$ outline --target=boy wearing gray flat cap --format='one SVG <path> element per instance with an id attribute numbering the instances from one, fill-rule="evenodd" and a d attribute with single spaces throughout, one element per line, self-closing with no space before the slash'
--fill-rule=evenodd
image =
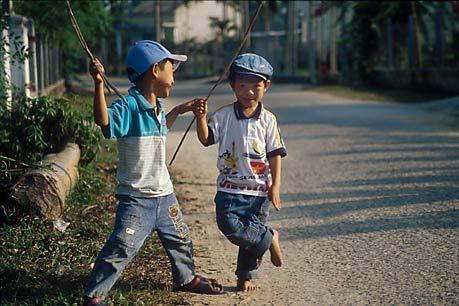
<path id="1" fill-rule="evenodd" d="M 258 286 L 251 281 L 257 277 L 263 254 L 269 249 L 272 263 L 278 267 L 282 265 L 282 255 L 280 247 L 278 231 L 265 225 L 269 213 L 270 199 L 276 211 L 280 210 L 280 196 L 281 158 L 286 156 L 286 150 L 280 132 L 275 115 L 263 107 L 262 98 L 270 86 L 273 69 L 267 60 L 256 54 L 246 53 L 238 56 L 232 65 L 228 79 L 238 101 L 218 109 L 206 123 L 207 102 L 203 100 L 198 101 L 199 106 L 193 110 L 197 120 L 197 134 L 200 141 L 205 147 L 218 143 L 219 147 L 217 164 L 220 172 L 217 181 L 217 193 L 215 197 L 217 223 L 219 228 L 231 242 L 239 247 L 236 272 L 238 290 L 243 291 L 254 291 Z"/>

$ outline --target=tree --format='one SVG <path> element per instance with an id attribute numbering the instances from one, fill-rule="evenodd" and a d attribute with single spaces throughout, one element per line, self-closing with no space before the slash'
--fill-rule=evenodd
<path id="1" fill-rule="evenodd" d="M 414 19 L 414 30 L 417 56 L 419 66 L 422 58 L 421 50 L 419 47 L 420 41 L 419 31 L 426 32 L 427 27 L 426 21 L 435 19 L 435 12 L 439 11 L 448 12 L 448 2 L 428 1 L 334 1 L 329 3 L 328 8 L 334 5 L 341 9 L 341 13 L 338 20 L 343 27 L 343 33 L 341 37 L 341 42 L 352 47 L 350 54 L 356 65 L 361 78 L 364 78 L 366 74 L 374 70 L 378 62 L 380 37 L 384 32 L 384 24 L 389 17 L 394 25 L 404 25 L 399 28 L 407 29 L 406 25 L 411 15 Z M 407 30 L 393 32 L 395 45 L 405 45 L 408 35 Z M 345 17 L 351 15 L 350 21 Z"/>
<path id="2" fill-rule="evenodd" d="M 72 27 L 69 17 L 67 13 L 65 1 L 39 1 L 17 0 L 14 3 L 14 9 L 16 13 L 33 19 L 35 24 L 37 35 L 40 39 L 46 40 L 60 49 L 64 55 L 64 72 L 66 76 L 71 75 L 74 71 L 77 60 L 84 56 L 84 52 L 81 47 Z M 87 0 L 69 1 L 76 19 L 88 45 L 97 47 L 102 38 L 110 34 L 112 30 L 111 19 L 108 11 L 104 6 L 102 1 Z"/>
<path id="3" fill-rule="evenodd" d="M 224 41 L 229 37 L 231 36 L 231 32 L 236 31 L 237 27 L 233 25 L 231 20 L 226 19 L 222 20 L 217 17 L 209 17 L 210 21 L 210 26 L 215 29 L 216 29 L 216 40 L 220 41 Z"/>

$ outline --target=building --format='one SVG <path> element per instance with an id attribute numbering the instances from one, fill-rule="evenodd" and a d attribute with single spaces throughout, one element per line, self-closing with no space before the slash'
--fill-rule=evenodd
<path id="1" fill-rule="evenodd" d="M 188 40 L 193 40 L 202 43 L 215 39 L 218 34 L 218 29 L 212 26 L 211 18 L 218 20 L 230 20 L 232 25 L 241 29 L 242 15 L 238 7 L 232 2 L 226 1 L 195 1 L 169 0 L 167 1 L 146 1 L 130 4 L 124 4 L 123 15 L 118 18 L 117 27 L 120 32 L 124 32 L 127 38 L 132 42 L 139 40 L 146 39 L 161 41 L 166 41 L 175 44 L 179 44 Z M 238 31 L 232 31 L 231 35 L 238 36 Z"/>

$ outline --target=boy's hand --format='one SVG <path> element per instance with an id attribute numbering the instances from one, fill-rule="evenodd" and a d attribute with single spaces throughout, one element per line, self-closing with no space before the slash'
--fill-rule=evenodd
<path id="1" fill-rule="evenodd" d="M 195 104 L 193 108 L 193 112 L 197 119 L 205 118 L 207 113 L 207 101 L 203 99 L 199 99 Z"/>
<path id="2" fill-rule="evenodd" d="M 184 103 L 176 107 L 178 108 L 178 113 L 181 114 L 191 111 L 195 112 L 195 108 L 198 103 L 204 100 L 201 98 L 196 98 L 192 100 Z"/>
<path id="3" fill-rule="evenodd" d="M 268 198 L 272 203 L 276 211 L 280 211 L 281 206 L 280 199 L 280 189 L 278 185 L 272 185 L 268 190 Z"/>
<path id="4" fill-rule="evenodd" d="M 104 68 L 100 62 L 96 57 L 94 60 L 92 60 L 89 66 L 89 71 L 95 82 L 102 83 L 103 81 L 103 79 L 101 73 L 105 73 Z"/>

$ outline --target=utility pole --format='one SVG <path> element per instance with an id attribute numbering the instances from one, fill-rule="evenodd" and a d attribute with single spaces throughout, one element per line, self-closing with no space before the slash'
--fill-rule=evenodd
<path id="1" fill-rule="evenodd" d="M 292 1 L 288 3 L 291 5 L 292 17 L 291 27 L 292 33 L 292 71 L 293 75 L 296 75 L 298 64 L 298 14 L 295 1 Z"/>
<path id="2" fill-rule="evenodd" d="M 418 20 L 416 10 L 416 5 L 415 1 L 411 1 L 411 5 L 413 22 L 413 32 L 414 38 L 415 58 L 415 66 L 416 64 L 418 69 L 422 67 L 422 52 L 421 48 L 419 31 Z"/>
<path id="3" fill-rule="evenodd" d="M 155 3 L 155 31 L 156 41 L 159 42 L 161 41 L 161 14 L 160 10 L 161 10 L 160 0 L 156 0 Z"/>
<path id="4" fill-rule="evenodd" d="M 244 24 L 244 28 L 247 28 L 250 22 L 250 2 L 248 1 L 242 1 L 243 8 L 243 12 L 244 16 L 243 15 Z M 246 41 L 246 47 L 249 51 L 251 48 L 251 35 L 249 35 Z M 241 37 L 243 36 L 242 34 L 243 32 L 241 33 Z"/>
<path id="5" fill-rule="evenodd" d="M 294 70 L 294 64 L 295 66 L 293 53 L 294 51 L 294 21 L 295 19 L 294 2 L 289 1 L 287 4 L 287 30 L 286 35 L 287 39 L 286 48 L 286 58 L 285 56 L 286 63 L 285 67 L 288 74 L 293 74 Z"/>
<path id="6" fill-rule="evenodd" d="M 337 54 L 337 37 L 338 27 L 336 15 L 336 7 L 332 5 L 331 12 L 331 25 L 330 29 L 331 33 L 330 42 L 330 73 L 334 75 L 336 75 L 338 71 Z"/>
<path id="7" fill-rule="evenodd" d="M 314 38 L 315 29 L 314 28 L 314 21 L 312 20 L 312 16 L 314 9 L 314 1 L 310 1 L 308 6 L 306 15 L 307 17 L 307 29 L 308 51 L 308 67 L 310 78 L 312 84 L 316 84 L 317 80 L 316 71 L 316 44 Z"/>

